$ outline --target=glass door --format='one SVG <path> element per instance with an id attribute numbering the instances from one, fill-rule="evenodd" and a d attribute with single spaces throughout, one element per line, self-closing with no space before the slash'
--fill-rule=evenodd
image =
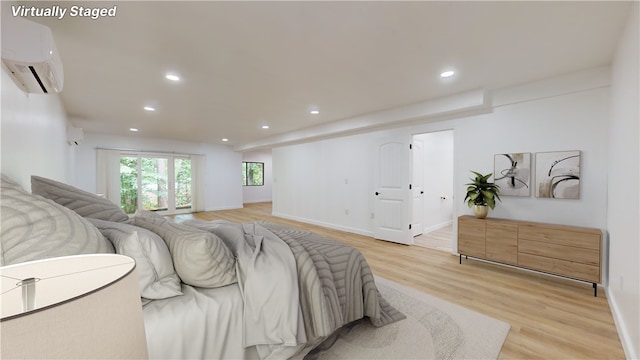
<path id="1" fill-rule="evenodd" d="M 141 197 L 142 207 L 145 210 L 161 212 L 167 212 L 169 209 L 169 162 L 167 158 L 151 157 L 141 157 L 141 176 L 139 178 L 141 190 L 139 196 Z"/>
<path id="2" fill-rule="evenodd" d="M 173 199 L 175 199 L 174 206 L 174 212 L 180 213 L 185 212 L 190 212 L 192 208 L 192 183 L 191 160 L 190 158 L 182 157 L 175 157 L 173 160 L 174 175 L 172 177 L 174 180 L 172 188 L 173 190 Z"/>
<path id="3" fill-rule="evenodd" d="M 140 209 L 157 212 L 161 214 L 170 214 L 190 212 L 192 207 L 191 161 L 188 156 L 132 155 L 121 155 L 120 164 L 121 186 L 121 206 L 126 213 L 131 214 Z"/>

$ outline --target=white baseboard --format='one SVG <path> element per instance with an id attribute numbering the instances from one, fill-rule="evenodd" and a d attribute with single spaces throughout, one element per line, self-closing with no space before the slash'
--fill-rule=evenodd
<path id="1" fill-rule="evenodd" d="M 243 201 L 244 204 L 262 203 L 268 202 L 272 202 L 272 199 L 270 198 L 268 199 L 260 199 L 256 200 L 256 199 L 249 201 Z"/>
<path id="2" fill-rule="evenodd" d="M 627 359 L 640 359 L 640 354 L 636 353 L 634 348 L 630 336 L 627 332 L 624 319 L 619 310 L 615 297 L 608 287 L 606 287 L 605 290 L 609 305 L 619 337 L 623 347 L 624 352 Z"/>
<path id="3" fill-rule="evenodd" d="M 238 206 L 227 206 L 211 208 L 207 208 L 203 211 L 214 211 L 227 210 L 240 209 L 244 207 L 241 205 Z"/>
<path id="4" fill-rule="evenodd" d="M 289 215 L 277 213 L 278 212 L 272 212 L 272 215 L 278 217 L 310 224 L 324 227 L 348 232 L 371 237 L 373 236 L 373 232 L 354 228 L 343 226 L 325 222 L 308 219 Z"/>
<path id="5" fill-rule="evenodd" d="M 448 226 L 452 224 L 452 220 L 450 220 L 427 228 L 423 228 L 423 233 L 426 233 L 434 231 Z"/>

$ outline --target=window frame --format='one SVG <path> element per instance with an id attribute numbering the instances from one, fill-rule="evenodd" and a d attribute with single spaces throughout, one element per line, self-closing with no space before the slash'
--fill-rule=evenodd
<path id="1" fill-rule="evenodd" d="M 265 177 L 264 171 L 265 172 L 264 162 L 248 161 L 242 161 L 242 166 L 243 186 L 264 186 L 265 180 L 264 182 Z M 259 164 L 262 170 L 261 184 L 249 184 L 249 180 L 248 169 L 249 168 L 248 164 Z"/>

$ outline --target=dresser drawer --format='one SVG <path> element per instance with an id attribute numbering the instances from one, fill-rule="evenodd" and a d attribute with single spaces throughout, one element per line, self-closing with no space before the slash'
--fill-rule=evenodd
<path id="1" fill-rule="evenodd" d="M 600 245 L 601 235 L 599 231 L 585 231 L 567 230 L 558 228 L 529 225 L 519 225 L 519 240 L 522 239 L 578 247 L 600 251 Z"/>
<path id="2" fill-rule="evenodd" d="M 587 265 L 564 260 L 522 253 L 518 253 L 518 265 L 526 268 L 564 276 L 580 280 L 596 283 L 600 283 L 600 270 L 599 266 Z"/>
<path id="3" fill-rule="evenodd" d="M 600 252 L 597 250 L 576 247 L 556 244 L 527 240 L 520 240 L 518 243 L 518 253 L 520 254 L 524 253 L 534 255 L 566 260 L 570 262 L 580 263 L 590 265 L 599 266 L 600 262 Z"/>

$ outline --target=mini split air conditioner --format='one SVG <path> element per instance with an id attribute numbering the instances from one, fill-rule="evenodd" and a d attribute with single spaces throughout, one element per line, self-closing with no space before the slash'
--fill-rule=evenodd
<path id="1" fill-rule="evenodd" d="M 3 15 L 2 20 L 1 56 L 3 64 L 7 68 L 16 84 L 23 90 L 29 93 L 59 93 L 63 87 L 63 66 L 54 42 L 51 30 L 45 26 L 22 18 Z"/>

